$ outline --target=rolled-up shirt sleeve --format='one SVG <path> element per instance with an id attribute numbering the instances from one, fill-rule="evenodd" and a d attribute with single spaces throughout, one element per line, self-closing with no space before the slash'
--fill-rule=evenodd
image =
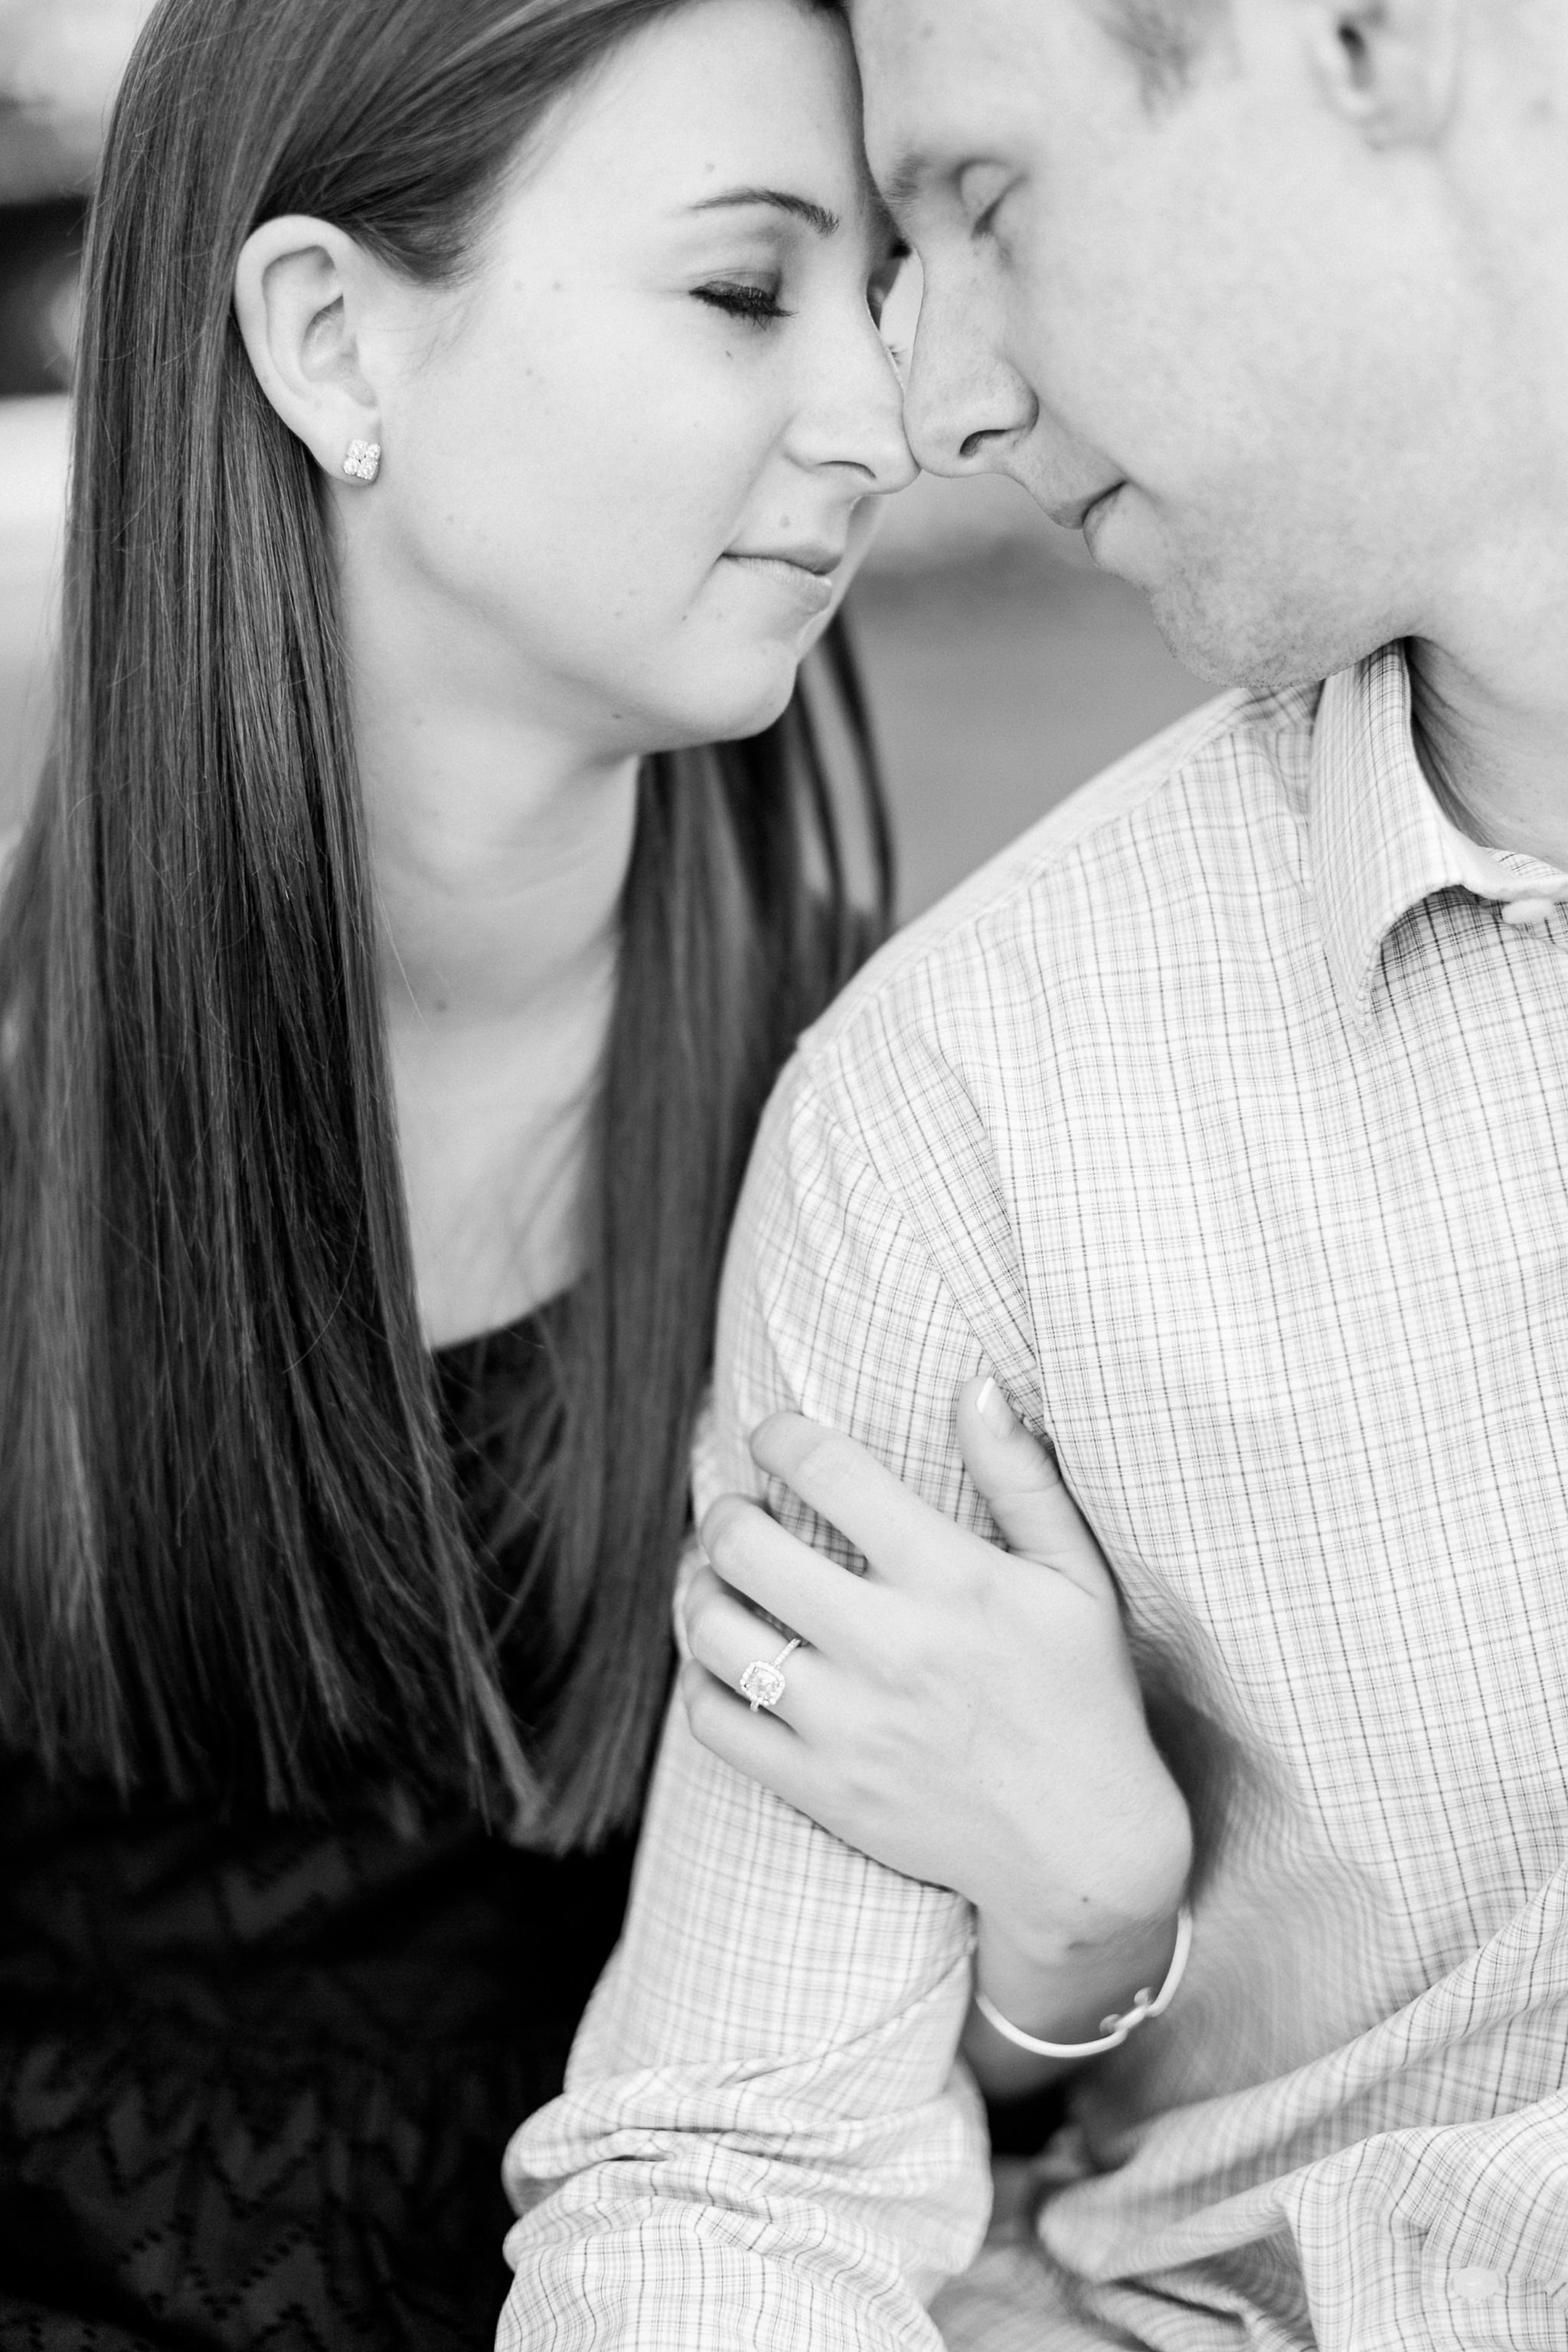
<path id="1" fill-rule="evenodd" d="M 959 1897 L 885 1871 L 700 1748 L 677 1700 L 664 1734 L 624 1938 L 584 2017 L 562 2096 L 523 2125 L 507 2154 L 508 2189 L 521 2215 L 506 2242 L 515 2278 L 497 2344 L 672 2351 L 885 2352 L 938 2346 L 923 2301 L 972 2258 L 987 2220 L 989 2188 L 980 2104 L 954 2055 L 969 1998 L 972 1916 Z M 714 1420 L 698 1461 L 698 1508 L 725 1487 L 760 1491 L 746 1440 L 765 1414 L 789 1406 L 852 1432 L 943 1509 L 973 1518 L 979 1507 L 961 1495 L 951 1427 L 956 1387 L 977 1365 L 976 1344 L 918 1239 L 797 1066 L 771 1107 L 742 1203 L 722 1300 Z M 840 1539 L 781 1490 L 772 1492 L 777 1515 L 850 1566 Z"/>

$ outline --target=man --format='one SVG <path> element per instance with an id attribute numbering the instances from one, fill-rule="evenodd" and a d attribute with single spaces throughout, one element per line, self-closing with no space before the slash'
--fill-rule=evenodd
<path id="1" fill-rule="evenodd" d="M 1561 2344 L 1568 2329 L 1568 1624 L 1562 1603 L 1568 1355 L 1568 16 L 1542 0 L 856 0 L 872 164 L 926 266 L 908 425 L 928 467 L 1007 470 L 1149 595 L 1184 659 L 1242 687 L 1083 793 L 884 956 L 805 1043 L 772 1109 L 738 1230 L 721 1344 L 717 1484 L 745 1486 L 751 1431 L 779 1407 L 849 1432 L 936 1509 L 984 1528 L 951 1421 L 959 1383 L 985 1369 L 1056 1451 L 1115 1572 L 1132 1639 L 1198 1727 L 1176 1769 L 1205 1799 L 1191 1969 L 1170 2011 L 1081 2070 L 1028 2242 L 995 2252 L 939 2305 L 950 2343 L 1040 2352 L 1142 2346 L 1182 2352 L 1452 2352 Z M 726 1506 L 710 1542 L 729 1580 L 806 1635 L 772 1721 L 735 1699 L 734 1601 L 704 1604 L 691 1710 L 713 1757 L 674 1723 L 626 1948 L 591 2016 L 568 2096 L 521 2136 L 513 2177 L 575 2174 L 514 2232 L 510 2341 L 653 2347 L 929 2345 L 916 2301 L 973 2228 L 964 2093 L 948 2081 L 970 1915 L 935 1885 L 900 1881 L 734 1775 L 741 1763 L 864 1845 L 976 1895 L 983 1931 L 1008 1891 L 925 1863 L 921 1824 L 854 1735 L 857 1714 L 881 1706 L 917 1782 L 946 1718 L 940 1671 L 907 1696 L 877 1697 L 877 1648 L 941 1622 L 973 1740 L 954 1812 L 1027 1822 L 1126 1862 L 1129 1825 L 1062 1731 L 1077 1694 L 1043 1638 L 1028 1653 L 1037 1721 L 1014 1704 L 1009 1643 L 993 1636 L 997 1727 L 986 1721 L 978 1625 L 1023 1623 L 1040 1573 L 1016 1562 L 921 1590 L 889 1553 L 822 1623 L 820 1591 L 783 1610 L 747 1512 Z M 841 1451 L 824 1480 L 795 1422 L 762 1451 L 853 1534 L 876 1493 Z M 1062 2033 L 1046 1969 L 1026 2029 Z M 831 1538 L 773 1488 L 787 1524 Z"/>

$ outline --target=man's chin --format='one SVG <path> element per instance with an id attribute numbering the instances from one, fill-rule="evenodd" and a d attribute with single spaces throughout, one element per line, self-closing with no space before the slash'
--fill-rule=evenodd
<path id="1" fill-rule="evenodd" d="M 1273 606 L 1258 609 L 1194 593 L 1190 582 L 1162 583 L 1148 592 L 1157 628 L 1174 657 L 1197 678 L 1217 688 L 1241 688 L 1255 692 L 1273 692 L 1316 684 L 1363 657 L 1387 640 L 1388 631 L 1347 614 L 1324 614 L 1310 626 Z"/>

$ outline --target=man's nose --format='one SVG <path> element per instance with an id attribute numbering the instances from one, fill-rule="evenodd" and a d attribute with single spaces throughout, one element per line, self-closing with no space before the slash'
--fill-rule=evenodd
<path id="1" fill-rule="evenodd" d="M 905 395 L 904 427 L 914 454 L 923 470 L 952 477 L 1005 468 L 1009 454 L 1027 439 L 1039 417 L 1036 394 L 1001 352 L 982 316 L 948 300 L 928 281 L 911 353 Z"/>

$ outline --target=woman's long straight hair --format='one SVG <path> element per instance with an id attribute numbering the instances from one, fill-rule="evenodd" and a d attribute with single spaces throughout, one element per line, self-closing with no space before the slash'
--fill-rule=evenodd
<path id="1" fill-rule="evenodd" d="M 873 813 L 874 907 L 858 913 L 805 701 L 756 740 L 646 763 L 588 1189 L 586 1271 L 548 1320 L 545 1374 L 501 1433 L 496 1468 L 506 1523 L 477 1536 L 460 1501 L 419 1325 L 390 1098 L 374 908 L 322 488 L 310 461 L 260 395 L 232 317 L 237 253 L 257 223 L 281 213 L 324 216 L 416 280 L 459 271 L 518 143 L 581 74 L 680 0 L 162 0 L 137 47 L 112 122 L 90 234 L 78 388 L 58 731 L 0 913 L 0 1731 L 58 1772 L 307 1807 L 365 1774 L 512 1809 L 540 1843 L 588 1843 L 635 1817 L 668 1679 L 669 1574 L 684 1530 L 686 1450 L 704 1380 L 722 1240 L 760 1104 L 794 1037 L 848 973 L 889 906 L 886 836 Z M 508 1706 L 496 1633 L 508 1621 L 531 1654 L 530 1718 Z M 494 1590 L 509 1534 L 533 1535 L 525 1590 Z M 840 644 L 826 646 L 863 761 L 866 731 Z"/>

